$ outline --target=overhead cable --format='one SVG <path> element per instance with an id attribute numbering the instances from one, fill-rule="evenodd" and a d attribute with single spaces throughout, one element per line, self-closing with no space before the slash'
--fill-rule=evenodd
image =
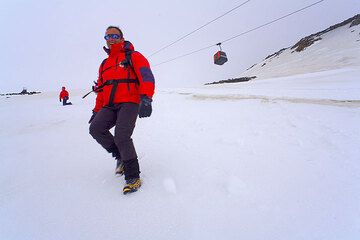
<path id="1" fill-rule="evenodd" d="M 225 40 L 220 43 L 222 43 L 230 41 L 236 38 L 251 32 L 263 27 L 264 27 L 273 23 L 281 20 L 295 14 L 304 10 L 320 3 L 326 0 L 321 0 L 319 1 L 302 8 L 290 13 L 278 18 L 266 23 L 254 28 L 244 32 L 232 37 Z"/>
<path id="2" fill-rule="evenodd" d="M 240 4 L 221 15 L 212 20 L 205 24 L 192 31 L 176 40 L 165 46 L 156 51 L 148 56 L 149 57 L 151 57 L 156 54 L 162 51 L 180 41 L 184 39 L 190 35 L 196 32 L 210 24 L 221 18 L 226 15 L 242 6 L 251 1 L 252 0 L 248 0 Z"/>
<path id="3" fill-rule="evenodd" d="M 154 65 L 154 67 L 157 66 L 185 57 L 193 54 L 210 48 L 216 46 L 220 43 L 220 44 L 226 42 L 230 41 L 234 39 L 259 29 L 274 23 L 290 16 L 305 10 L 318 4 L 326 0 L 321 0 L 306 6 L 302 8 L 290 13 L 278 18 L 271 21 L 263 24 L 251 29 L 234 36 L 230 38 L 226 39 L 221 42 L 196 50 L 173 58 Z"/>

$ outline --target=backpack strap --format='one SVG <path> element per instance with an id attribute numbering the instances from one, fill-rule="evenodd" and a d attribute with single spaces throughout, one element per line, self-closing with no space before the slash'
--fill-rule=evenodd
<path id="1" fill-rule="evenodd" d="M 127 70 L 128 74 L 127 79 L 119 79 L 109 80 L 104 83 L 107 85 L 113 85 L 112 88 L 110 95 L 109 102 L 109 106 L 112 106 L 118 85 L 118 84 L 123 83 L 127 83 L 127 86 L 129 92 L 130 90 L 130 83 L 134 83 L 138 85 L 139 85 L 139 81 L 137 77 L 137 75 L 135 79 L 131 79 L 130 77 L 131 71 L 132 69 L 135 75 L 136 75 L 135 69 L 134 69 L 132 61 L 131 56 L 134 51 L 133 51 L 130 50 L 125 52 L 125 58 L 121 63 Z"/>
<path id="2" fill-rule="evenodd" d="M 103 69 L 107 59 L 104 59 L 102 63 L 101 64 L 100 74 L 99 78 L 101 83 L 101 85 L 97 87 L 97 91 L 103 90 L 102 89 L 102 88 L 108 85 L 113 85 L 110 95 L 109 104 L 109 106 L 112 106 L 116 91 L 119 83 L 127 83 L 128 90 L 130 91 L 130 83 L 135 83 L 136 85 L 140 85 L 137 75 L 135 79 L 130 79 L 130 74 L 131 68 L 136 76 L 136 74 L 135 69 L 134 69 L 131 56 L 134 51 L 129 50 L 125 52 L 125 59 L 120 63 L 128 70 L 128 74 L 127 79 L 114 79 L 108 80 L 105 82 L 103 82 L 102 73 L 107 70 L 111 68 L 111 67 L 105 68 L 107 69 Z M 82 97 L 84 98 L 93 91 L 92 91 Z"/>
<path id="3" fill-rule="evenodd" d="M 128 79 L 130 79 L 130 69 L 132 69 L 136 77 L 137 83 L 136 81 L 137 86 L 141 84 L 139 83 L 138 78 L 136 75 L 136 74 L 133 64 L 131 56 L 135 51 L 134 51 L 128 50 L 130 51 L 126 51 L 125 53 L 126 65 L 131 68 L 128 68 Z M 129 91 L 130 91 L 130 86 L 128 82 L 127 86 Z"/>

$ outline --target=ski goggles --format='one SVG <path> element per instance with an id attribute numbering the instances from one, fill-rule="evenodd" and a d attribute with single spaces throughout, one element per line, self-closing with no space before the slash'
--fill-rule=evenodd
<path id="1" fill-rule="evenodd" d="M 110 38 L 115 39 L 120 39 L 120 35 L 118 34 L 108 34 L 104 36 L 104 37 L 105 40 L 109 40 Z"/>

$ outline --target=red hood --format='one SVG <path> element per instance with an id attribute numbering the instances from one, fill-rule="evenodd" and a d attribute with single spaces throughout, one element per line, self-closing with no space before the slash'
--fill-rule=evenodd
<path id="1" fill-rule="evenodd" d="M 111 50 L 107 48 L 104 46 L 103 48 L 104 50 L 109 56 L 115 54 L 120 53 L 118 52 L 134 51 L 134 47 L 132 43 L 128 41 L 124 41 L 124 42 L 116 44 L 114 44 L 111 46 Z"/>

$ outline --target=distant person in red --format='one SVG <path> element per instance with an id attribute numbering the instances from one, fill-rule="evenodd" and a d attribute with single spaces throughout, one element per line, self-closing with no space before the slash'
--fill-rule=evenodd
<path id="1" fill-rule="evenodd" d="M 65 90 L 65 87 L 62 87 L 62 91 L 60 92 L 59 99 L 60 103 L 63 99 L 63 105 L 72 105 L 72 103 L 71 102 L 67 102 L 69 98 L 69 94 L 68 91 Z"/>

